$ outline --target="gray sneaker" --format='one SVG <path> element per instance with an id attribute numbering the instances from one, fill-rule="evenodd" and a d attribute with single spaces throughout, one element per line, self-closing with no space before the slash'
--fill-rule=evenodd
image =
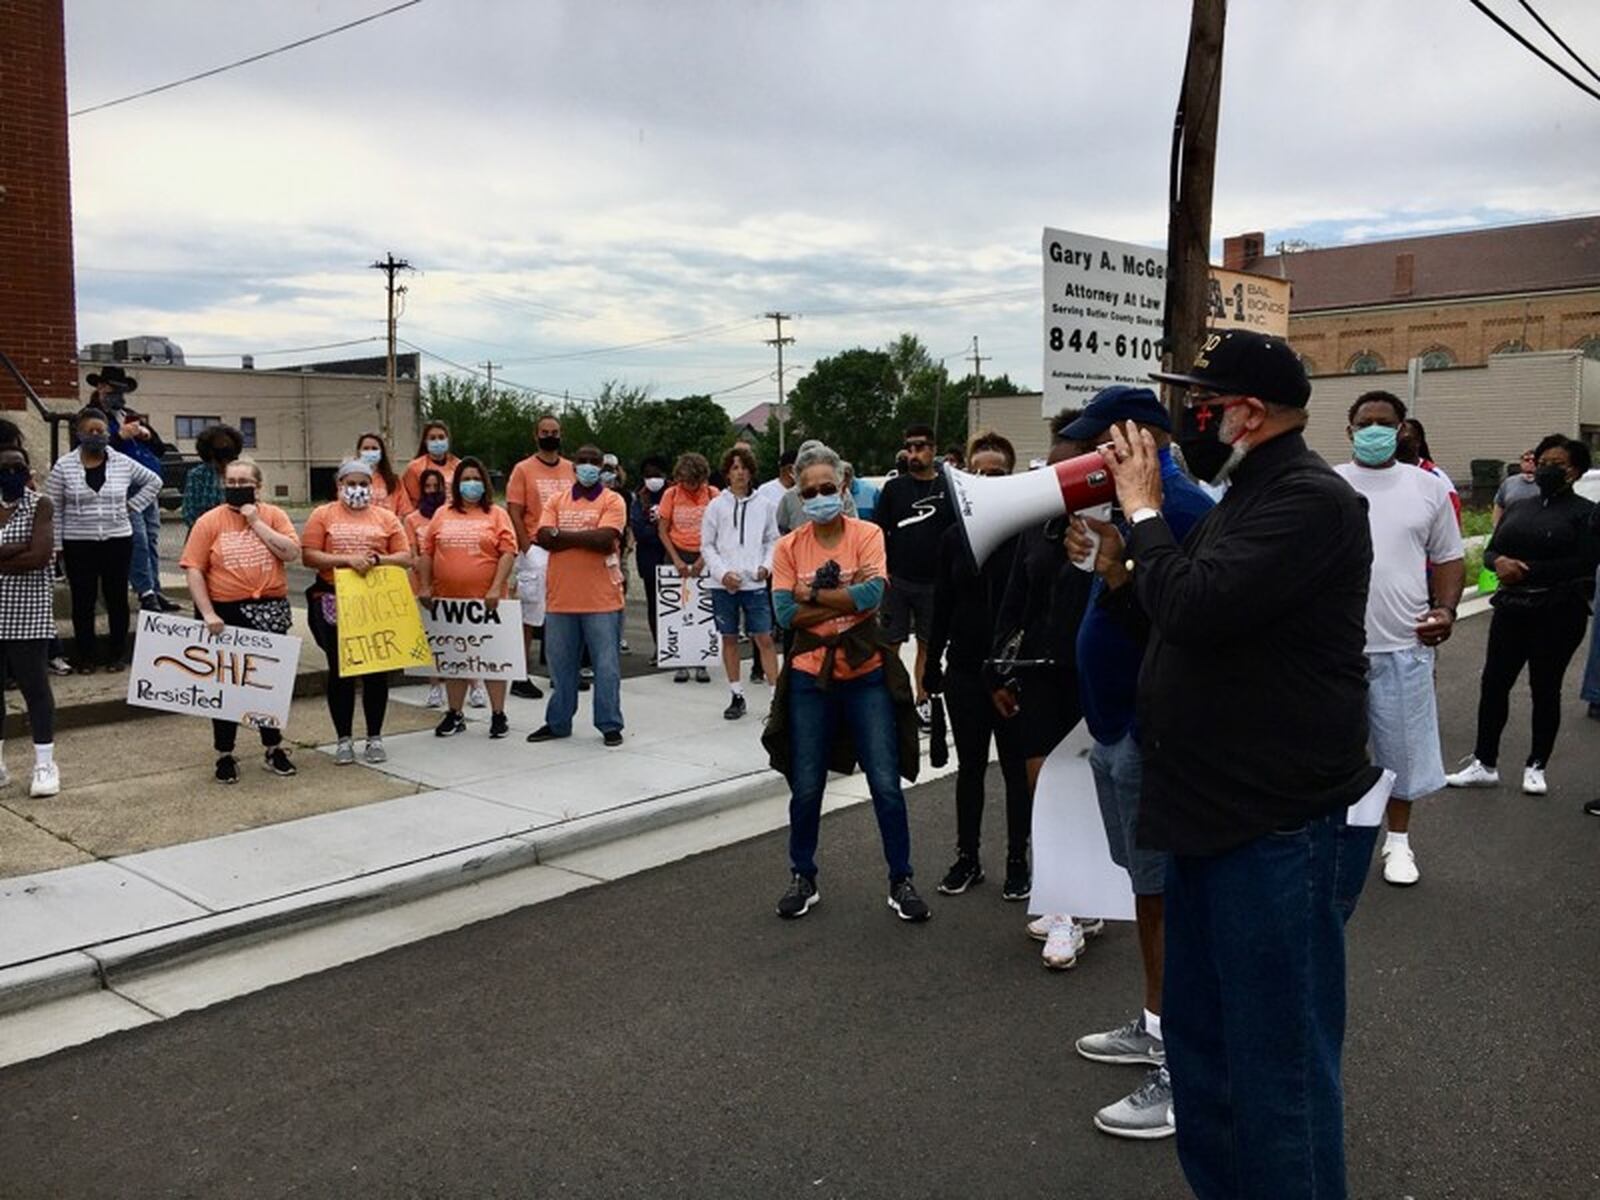
<path id="1" fill-rule="evenodd" d="M 341 766 L 354 764 L 355 756 L 352 739 L 348 738 L 340 738 L 337 743 L 334 759 L 336 765 Z"/>
<path id="2" fill-rule="evenodd" d="M 1116 1137 L 1148 1140 L 1168 1137 L 1174 1135 L 1177 1128 L 1171 1118 L 1172 1106 L 1172 1088 L 1166 1066 L 1160 1066 L 1151 1071 L 1142 1085 L 1127 1097 L 1100 1110 L 1095 1114 L 1094 1125 L 1100 1131 Z"/>
<path id="3" fill-rule="evenodd" d="M 1164 1042 L 1145 1031 L 1142 1012 L 1126 1024 L 1106 1032 L 1088 1035 L 1077 1040 L 1076 1047 L 1080 1055 L 1093 1061 L 1116 1064 L 1149 1064 L 1158 1066 L 1164 1064 Z"/>
<path id="4" fill-rule="evenodd" d="M 387 754 L 381 736 L 366 738 L 364 750 L 364 761 L 369 764 L 380 764 L 387 761 Z"/>

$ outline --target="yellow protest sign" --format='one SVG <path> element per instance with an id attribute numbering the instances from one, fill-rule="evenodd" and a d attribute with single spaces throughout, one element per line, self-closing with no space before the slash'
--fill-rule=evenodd
<path id="1" fill-rule="evenodd" d="M 386 565 L 372 568 L 365 575 L 343 568 L 335 570 L 335 582 L 340 675 L 346 677 L 389 670 L 432 666 L 433 658 L 406 570 Z"/>

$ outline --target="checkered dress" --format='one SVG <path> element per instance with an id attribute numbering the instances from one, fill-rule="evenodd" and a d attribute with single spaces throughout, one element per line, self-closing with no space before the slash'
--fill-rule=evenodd
<path id="1" fill-rule="evenodd" d="M 50 638 L 56 633 L 53 611 L 53 584 L 48 564 L 24 573 L 0 573 L 0 640 L 24 640 Z M 6 524 L 0 527 L 0 545 L 29 544 L 33 536 L 34 517 L 40 501 L 39 493 L 26 489 Z"/>

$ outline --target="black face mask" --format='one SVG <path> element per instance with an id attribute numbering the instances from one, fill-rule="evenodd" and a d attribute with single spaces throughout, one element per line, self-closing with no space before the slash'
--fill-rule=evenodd
<path id="1" fill-rule="evenodd" d="M 1548 499 L 1557 496 L 1570 485 L 1566 469 L 1555 465 L 1536 467 L 1534 478 L 1542 497 Z"/>
<path id="2" fill-rule="evenodd" d="M 418 509 L 423 516 L 431 518 L 443 504 L 445 497 L 442 492 L 422 493 L 418 503 Z"/>
<path id="3" fill-rule="evenodd" d="M 29 478 L 29 469 L 24 466 L 7 466 L 0 469 L 0 498 L 8 502 L 14 502 L 19 499 L 26 488 Z"/>
<path id="4" fill-rule="evenodd" d="M 225 486 L 224 491 L 224 497 L 225 503 L 236 508 L 255 503 L 256 489 L 252 484 L 245 486 Z"/>
<path id="5" fill-rule="evenodd" d="M 1180 427 L 1177 439 L 1185 464 L 1192 475 L 1203 482 L 1214 483 L 1232 457 L 1233 447 L 1220 439 L 1220 431 L 1223 420 L 1223 409 L 1219 406 L 1186 406 L 1181 410 Z"/>
<path id="6" fill-rule="evenodd" d="M 105 408 L 112 411 L 123 409 L 125 405 L 125 396 L 123 392 L 113 388 L 102 400 Z"/>
<path id="7" fill-rule="evenodd" d="M 537 438 L 537 444 L 539 449 L 546 452 L 557 452 L 561 449 L 562 440 L 560 436 L 542 436 Z"/>

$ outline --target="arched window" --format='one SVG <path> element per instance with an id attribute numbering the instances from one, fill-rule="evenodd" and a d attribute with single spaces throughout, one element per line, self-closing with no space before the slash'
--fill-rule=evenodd
<path id="1" fill-rule="evenodd" d="M 1364 350 L 1353 357 L 1350 361 L 1347 368 L 1348 372 L 1354 374 L 1365 374 L 1374 373 L 1384 370 L 1384 364 L 1382 358 L 1374 352 Z"/>
<path id="2" fill-rule="evenodd" d="M 1314 359 L 1307 355 L 1299 355 L 1299 359 L 1307 376 L 1313 376 L 1316 372 L 1316 367 Z"/>
<path id="3" fill-rule="evenodd" d="M 1490 353 L 1495 354 L 1504 354 L 1528 352 L 1531 348 L 1520 338 L 1515 338 L 1500 343 Z"/>
<path id="4" fill-rule="evenodd" d="M 1456 358 L 1452 351 L 1441 345 L 1436 345 L 1426 350 L 1419 356 L 1421 360 L 1421 370 L 1435 370 L 1450 367 L 1456 365 Z"/>
<path id="5" fill-rule="evenodd" d="M 1575 347 L 1583 352 L 1585 356 L 1591 359 L 1600 360 L 1600 335 L 1591 335 L 1580 340 Z"/>

